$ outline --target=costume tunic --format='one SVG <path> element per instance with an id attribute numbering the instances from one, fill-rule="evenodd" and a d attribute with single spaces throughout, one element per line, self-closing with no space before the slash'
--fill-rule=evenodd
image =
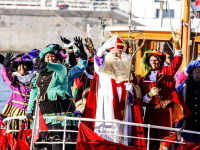
<path id="1" fill-rule="evenodd" d="M 84 72 L 83 73 L 83 74 L 75 79 L 74 78 L 74 83 L 72 87 L 72 94 L 76 101 L 78 101 L 82 98 L 82 94 L 85 89 L 89 87 L 91 87 L 93 76 L 94 75 L 90 75 L 89 73 L 89 75 Z"/>
<path id="2" fill-rule="evenodd" d="M 68 77 L 68 92 L 71 97 L 72 97 L 72 92 L 74 92 L 70 90 L 72 90 L 71 87 L 73 85 L 74 79 L 78 77 L 83 73 L 86 68 L 88 64 L 88 59 L 84 60 L 80 58 L 79 57 L 79 61 L 78 64 L 73 67 L 69 70 Z"/>
<path id="3" fill-rule="evenodd" d="M 84 116 L 86 118 L 95 118 L 101 120 L 109 120 L 107 121 L 116 120 L 122 120 L 123 116 L 123 112 L 125 104 L 126 94 L 124 82 L 119 83 L 107 76 L 103 73 L 103 69 L 105 66 L 105 62 L 104 57 L 99 57 L 95 54 L 95 71 L 96 71 L 87 100 Z M 125 119 L 126 122 L 133 122 L 142 123 L 142 109 L 140 100 L 136 96 L 135 91 L 131 91 L 128 95 L 128 101 Z M 103 133 L 121 135 L 121 125 L 114 123 L 90 122 L 84 122 L 88 127 L 98 133 Z M 143 128 L 136 127 L 132 127 L 125 124 L 123 135 L 128 135 L 132 136 L 144 137 Z M 133 139 L 131 145 L 135 146 L 139 148 L 147 148 L 144 140 L 137 139 Z M 119 138 L 115 136 L 104 135 L 100 134 L 100 136 L 110 141 L 119 143 Z M 127 138 L 122 138 L 122 144 L 128 145 L 132 141 Z M 133 81 L 136 81 L 136 78 L 133 77 Z"/>
<path id="4" fill-rule="evenodd" d="M 3 81 L 8 84 L 12 91 L 11 95 L 7 103 L 2 112 L 2 114 L 3 114 L 10 117 L 21 116 L 25 116 L 27 110 L 30 94 L 31 89 L 30 86 L 30 82 L 33 75 L 32 73 L 28 72 L 28 74 L 23 76 L 22 77 L 19 73 L 15 72 L 12 73 L 10 67 L 3 67 L 3 65 L 1 69 L 2 77 Z M 22 125 L 23 120 L 12 120 L 8 122 L 8 125 L 10 129 L 16 130 L 20 129 L 21 123 Z M 14 136 L 17 136 L 17 132 L 13 132 Z M 28 125 L 30 128 L 30 124 L 31 124 L 28 120 Z"/>
<path id="5" fill-rule="evenodd" d="M 1 71 L 3 80 L 9 85 L 12 90 L 12 93 L 5 107 L 2 112 L 2 114 L 12 117 L 17 116 L 25 116 L 29 100 L 31 90 L 29 84 L 30 86 L 30 81 L 32 77 L 32 75 L 34 74 L 30 73 L 27 75 L 18 77 L 11 73 L 10 68 L 8 67 L 4 68 L 3 65 Z"/>
<path id="6" fill-rule="evenodd" d="M 73 114 L 74 108 L 75 110 L 74 105 L 69 95 L 68 90 L 68 74 L 66 66 L 56 63 L 49 63 L 48 61 L 46 68 L 46 69 L 36 73 L 31 82 L 32 86 L 29 102 L 27 110 L 27 113 L 33 113 L 34 111 L 34 99 L 37 98 L 41 101 L 40 102 L 39 106 L 43 116 L 57 116 L 57 115 L 73 117 L 76 116 Z M 45 119 L 45 121 L 49 129 L 53 128 L 56 129 L 60 129 L 64 126 L 64 122 L 63 121 L 59 121 L 55 119 Z M 67 123 L 67 129 L 77 129 L 77 122 L 68 120 Z"/>
<path id="7" fill-rule="evenodd" d="M 170 65 L 171 66 L 166 66 L 161 68 L 156 71 L 149 71 L 145 77 L 141 79 L 140 84 L 142 86 L 142 82 L 149 81 L 149 80 L 154 81 L 156 81 L 156 86 L 160 89 L 159 93 L 160 99 L 160 103 L 153 103 L 155 102 L 151 101 L 148 103 L 143 102 L 144 105 L 148 105 L 146 107 L 146 113 L 144 119 L 144 123 L 146 124 L 159 125 L 159 126 L 172 127 L 172 124 L 179 121 L 190 114 L 190 112 L 183 100 L 177 92 L 175 88 L 174 80 L 174 76 L 177 71 L 179 68 L 182 62 L 182 51 L 177 51 L 176 49 L 176 55 Z M 170 131 L 166 130 L 151 129 L 150 133 L 150 137 L 152 138 L 156 138 L 163 139 L 164 137 L 169 135 Z M 159 146 L 160 142 L 152 141 L 151 140 L 150 149 L 152 150 L 156 149 L 155 150 L 159 149 Z M 147 93 L 142 92 L 144 101 L 145 100 L 149 98 L 146 97 Z M 143 86 L 142 89 L 145 88 Z"/>
<path id="8" fill-rule="evenodd" d="M 200 119 L 199 121 L 200 115 L 200 108 L 199 110 L 200 102 L 200 97 L 199 93 L 200 89 L 200 83 L 195 81 L 191 78 L 187 78 L 177 89 L 177 90 L 181 95 L 186 103 L 189 109 L 190 109 L 191 115 L 186 118 L 186 122 L 185 127 L 184 129 L 189 130 L 200 132 Z M 198 135 L 189 134 L 185 133 L 182 133 L 182 135 L 187 142 L 192 142 L 199 143 L 200 141 L 200 137 L 197 138 Z M 177 126 L 178 128 L 182 128 L 183 122 L 185 120 L 183 120 L 179 122 Z"/>

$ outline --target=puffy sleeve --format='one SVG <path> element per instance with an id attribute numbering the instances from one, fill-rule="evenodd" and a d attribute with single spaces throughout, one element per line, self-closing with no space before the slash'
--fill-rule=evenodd
<path id="1" fill-rule="evenodd" d="M 33 113 L 34 109 L 34 100 L 38 94 L 38 90 L 36 85 L 36 81 L 38 74 L 34 76 L 31 81 L 31 89 L 29 101 L 27 111 L 26 113 Z"/>
<path id="2" fill-rule="evenodd" d="M 88 62 L 87 58 L 86 60 L 81 59 L 80 57 L 79 60 L 78 64 L 71 68 L 70 72 L 69 70 L 68 78 L 73 79 L 74 79 L 80 76 L 86 68 L 88 63 Z"/>
<path id="3" fill-rule="evenodd" d="M 2 66 L 1 71 L 3 81 L 9 85 L 11 88 L 15 82 L 16 79 L 15 76 L 12 76 L 12 71 L 11 73 L 10 67 L 6 67 Z"/>

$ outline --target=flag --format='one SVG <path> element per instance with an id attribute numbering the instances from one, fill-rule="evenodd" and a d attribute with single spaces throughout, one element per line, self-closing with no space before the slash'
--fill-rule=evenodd
<path id="1" fill-rule="evenodd" d="M 196 0 L 195 2 L 195 6 L 200 5 L 200 0 Z"/>
<path id="2" fill-rule="evenodd" d="M 141 150 L 141 149 L 131 146 L 127 146 L 122 144 L 116 143 L 106 140 L 103 138 L 99 136 L 90 129 L 85 125 L 82 123 L 79 124 L 79 129 L 76 148 L 78 150 L 95 150 L 93 149 L 102 150 L 100 149 L 107 150 Z"/>
<path id="3" fill-rule="evenodd" d="M 34 133 L 34 138 L 33 142 L 35 143 L 39 138 L 39 133 L 42 131 L 50 132 L 48 130 L 48 128 L 42 115 L 40 108 L 38 108 L 38 111 L 36 115 L 37 115 L 37 120 L 34 121 L 36 121 L 36 125 Z"/>

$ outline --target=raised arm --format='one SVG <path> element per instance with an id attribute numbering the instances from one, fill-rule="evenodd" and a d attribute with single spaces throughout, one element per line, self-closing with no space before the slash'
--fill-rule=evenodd
<path id="1" fill-rule="evenodd" d="M 180 41 L 179 43 L 180 39 L 180 31 L 176 31 L 175 36 L 174 35 L 173 39 L 175 46 L 175 56 L 167 70 L 168 74 L 172 74 L 170 75 L 174 76 L 176 72 L 177 72 L 180 67 L 181 66 L 183 57 L 182 56 L 182 49 L 180 47 Z"/>
<path id="2" fill-rule="evenodd" d="M 88 59 L 84 60 L 80 58 L 79 57 L 79 61 L 78 64 L 71 68 L 71 70 L 69 72 L 68 77 L 72 79 L 74 79 L 80 76 L 86 68 L 88 64 Z"/>
<path id="3" fill-rule="evenodd" d="M 96 73 L 97 72 L 102 72 L 104 69 L 106 65 L 105 60 L 106 50 L 110 48 L 115 46 L 116 37 L 114 36 L 112 37 L 105 42 L 98 50 L 94 57 L 95 57 L 94 65 Z"/>
<path id="4" fill-rule="evenodd" d="M 49 63 L 48 61 L 46 68 L 55 72 L 59 74 L 60 76 L 65 77 L 67 76 L 67 70 L 66 66 L 62 65 L 63 64 L 53 63 Z"/>
<path id="5" fill-rule="evenodd" d="M 6 57 L 4 58 L 3 67 L 1 68 L 1 72 L 3 81 L 9 85 L 11 87 L 13 85 L 15 78 L 15 76 L 12 76 L 12 74 L 10 68 L 10 63 L 13 56 L 13 54 L 11 53 L 7 53 Z"/>

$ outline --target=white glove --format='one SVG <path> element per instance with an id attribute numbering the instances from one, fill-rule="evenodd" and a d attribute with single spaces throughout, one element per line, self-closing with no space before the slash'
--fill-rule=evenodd
<path id="1" fill-rule="evenodd" d="M 108 49 L 115 46 L 115 44 L 117 40 L 117 36 L 114 35 L 114 36 L 109 39 L 98 49 L 97 54 L 98 57 L 102 57 L 103 55 L 106 51 Z"/>
<path id="2" fill-rule="evenodd" d="M 151 91 L 147 94 L 149 98 L 153 98 L 151 97 L 158 95 L 159 91 L 160 90 L 156 87 L 151 88 Z"/>
<path id="3" fill-rule="evenodd" d="M 125 84 L 126 88 L 125 90 L 129 91 L 131 94 L 133 92 L 133 88 L 132 83 L 125 83 L 124 86 Z"/>

